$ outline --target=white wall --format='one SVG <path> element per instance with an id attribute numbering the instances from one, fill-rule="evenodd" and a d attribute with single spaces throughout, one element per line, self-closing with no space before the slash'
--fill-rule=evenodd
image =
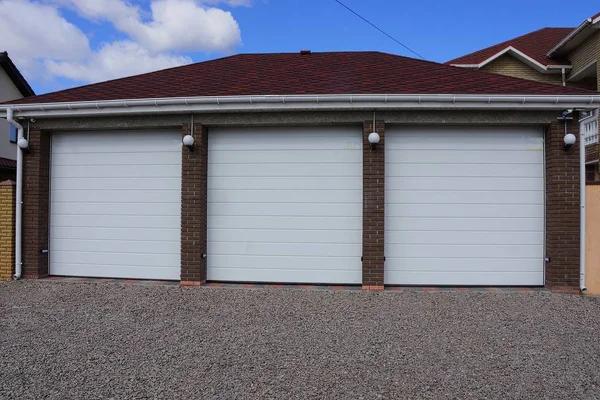
<path id="1" fill-rule="evenodd" d="M 16 154 L 17 148 L 15 144 L 10 142 L 10 124 L 4 119 L 0 119 L 0 157 L 16 160 Z M 15 86 L 4 70 L 0 67 L 0 102 L 18 99 L 23 97 L 19 91 Z"/>

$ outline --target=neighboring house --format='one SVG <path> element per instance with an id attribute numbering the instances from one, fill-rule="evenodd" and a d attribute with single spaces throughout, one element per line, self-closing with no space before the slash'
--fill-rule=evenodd
<path id="1" fill-rule="evenodd" d="M 600 13 L 586 19 L 578 28 L 544 28 L 466 55 L 447 62 L 446 64 L 464 68 L 475 69 L 510 76 L 571 87 L 600 91 Z M 598 110 L 595 117 L 587 121 L 588 126 L 586 131 L 593 130 L 586 140 L 586 169 L 590 180 L 600 179 L 599 169 L 600 149 L 598 142 Z"/>
<path id="2" fill-rule="evenodd" d="M 0 52 L 0 102 L 14 100 L 35 95 L 34 92 L 11 60 L 6 52 Z M 0 123 L 0 181 L 15 178 L 17 145 L 16 144 L 16 130 L 9 124 L 3 120 Z"/>
<path id="3" fill-rule="evenodd" d="M 0 112 L 10 106 L 17 117 L 36 119 L 30 126 L 30 152 L 24 155 L 23 268 L 25 278 L 52 275 L 181 280 L 182 285 L 198 285 L 209 281 L 348 284 L 377 288 L 387 285 L 452 285 L 577 286 L 579 281 L 579 186 L 579 141 L 565 150 L 565 127 L 560 119 L 564 110 L 599 106 L 600 98 L 595 92 L 469 70 L 377 52 L 302 53 L 296 54 L 244 54 L 47 94 L 0 105 Z M 566 128 L 577 135 L 579 125 L 568 119 Z"/>

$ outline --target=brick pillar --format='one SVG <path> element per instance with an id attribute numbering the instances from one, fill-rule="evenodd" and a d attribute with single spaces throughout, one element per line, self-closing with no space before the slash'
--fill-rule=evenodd
<path id="1" fill-rule="evenodd" d="M 10 180 L 0 182 L 0 280 L 11 280 L 14 273 L 15 257 L 14 259 L 15 239 L 15 182 Z"/>
<path id="2" fill-rule="evenodd" d="M 192 286 L 201 285 L 206 282 L 206 260 L 203 256 L 207 250 L 207 172 L 208 150 L 208 132 L 206 127 L 199 125 L 194 125 L 195 151 L 191 152 L 186 148 L 182 146 L 182 190 L 181 199 L 182 203 L 181 224 L 181 285 Z M 182 129 L 182 136 L 190 133 L 190 124 L 185 124 Z"/>
<path id="3" fill-rule="evenodd" d="M 576 135 L 577 140 L 574 146 L 567 151 L 563 150 L 565 130 L 563 121 L 555 121 L 546 130 L 545 152 L 546 162 L 546 256 L 551 259 L 546 264 L 545 278 L 546 286 L 564 286 L 577 287 L 579 283 L 580 198 L 579 153 L 579 124 L 576 118 L 568 123 L 567 131 Z"/>
<path id="4" fill-rule="evenodd" d="M 363 289 L 383 290 L 384 264 L 384 219 L 385 199 L 384 194 L 385 188 L 384 184 L 385 178 L 385 128 L 384 121 L 376 121 L 376 131 L 380 136 L 380 141 L 375 149 L 371 149 L 368 137 L 373 130 L 373 121 L 365 121 L 363 125 L 363 265 Z"/>
<path id="5" fill-rule="evenodd" d="M 49 132 L 42 132 L 38 130 L 30 130 L 29 137 L 30 152 L 24 155 L 23 174 L 23 200 L 22 259 L 23 265 L 22 278 L 42 278 L 48 276 L 48 254 L 41 251 L 48 249 L 49 199 L 49 180 L 50 136 Z"/>

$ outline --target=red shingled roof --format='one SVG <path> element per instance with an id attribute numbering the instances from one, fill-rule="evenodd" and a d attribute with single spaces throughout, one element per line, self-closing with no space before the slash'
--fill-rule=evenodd
<path id="1" fill-rule="evenodd" d="M 295 53 L 243 54 L 85 86 L 10 102 L 15 104 L 90 101 L 128 99 L 209 96 L 332 94 L 529 94 L 533 95 L 586 94 L 591 92 L 460 68 L 378 52 L 333 52 L 305 54 Z"/>
<path id="2" fill-rule="evenodd" d="M 7 168 L 11 169 L 15 169 L 17 165 L 16 161 L 0 157 L 0 168 L 6 169 Z"/>
<path id="3" fill-rule="evenodd" d="M 470 65 L 475 64 L 479 64 L 498 53 L 509 47 L 515 48 L 545 66 L 552 65 L 570 65 L 570 61 L 558 58 L 554 59 L 547 58 L 547 54 L 550 50 L 570 33 L 575 28 L 543 28 L 541 29 L 509 40 L 466 55 L 447 62 L 445 64 L 465 64 Z"/>

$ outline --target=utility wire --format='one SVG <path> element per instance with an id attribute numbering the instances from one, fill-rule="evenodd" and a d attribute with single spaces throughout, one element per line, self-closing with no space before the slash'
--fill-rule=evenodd
<path id="1" fill-rule="evenodd" d="M 406 49 L 420 58 L 424 60 L 426 59 L 418 53 L 407 46 L 389 34 L 384 31 L 374 24 L 340 1 L 338 0 L 333 0 L 343 7 L 373 27 L 386 36 Z"/>

